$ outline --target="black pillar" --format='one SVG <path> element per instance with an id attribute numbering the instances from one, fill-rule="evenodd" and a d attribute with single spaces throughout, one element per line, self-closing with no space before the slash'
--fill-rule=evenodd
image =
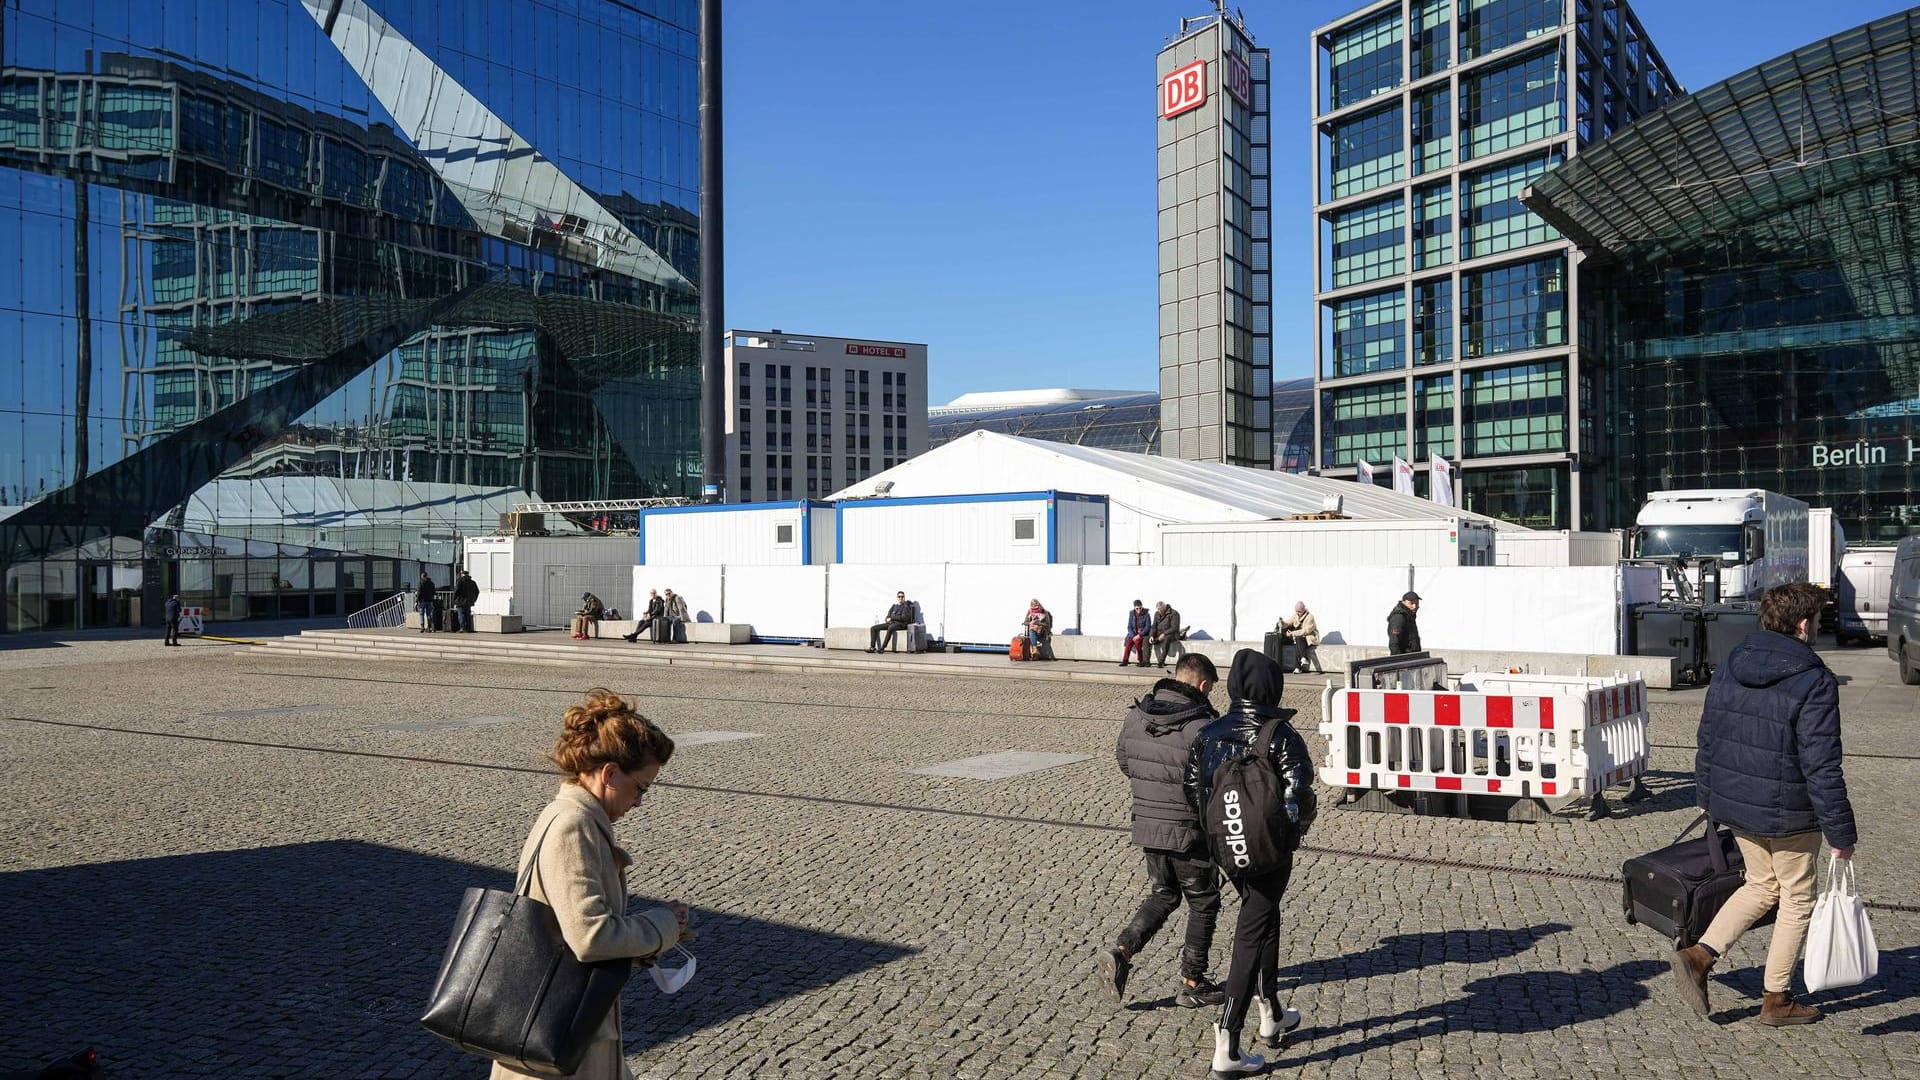
<path id="1" fill-rule="evenodd" d="M 703 469 L 703 498 L 716 503 L 725 500 L 724 424 L 725 370 L 722 338 L 724 333 L 724 267 L 721 5 L 719 0 L 701 0 L 699 30 L 700 221 L 699 245 L 700 267 L 699 275 L 702 384 L 700 422 Z"/>

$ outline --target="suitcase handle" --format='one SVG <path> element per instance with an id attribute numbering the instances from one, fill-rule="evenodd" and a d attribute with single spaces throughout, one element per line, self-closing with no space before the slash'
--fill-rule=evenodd
<path id="1" fill-rule="evenodd" d="M 1699 816 L 1683 829 L 1676 837 L 1674 843 L 1678 844 L 1704 822 L 1707 823 L 1707 845 L 1711 864 L 1716 872 L 1725 873 L 1728 869 L 1724 847 L 1722 843 L 1717 842 L 1720 826 L 1711 820 L 1708 812 L 1702 811 Z"/>

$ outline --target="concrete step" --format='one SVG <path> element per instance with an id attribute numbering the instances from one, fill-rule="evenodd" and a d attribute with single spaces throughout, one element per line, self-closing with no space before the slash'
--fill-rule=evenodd
<path id="1" fill-rule="evenodd" d="M 447 637 L 372 631 L 309 631 L 295 637 L 267 640 L 243 650 L 250 654 L 287 658 L 409 661 L 416 662 L 491 662 L 566 666 L 687 667 L 807 673 L 904 675 L 1069 681 L 1138 687 L 1163 673 L 1101 670 L 1109 665 L 1077 664 L 1012 665 L 1001 657 L 981 654 L 870 657 L 829 655 L 820 650 L 786 646 L 732 647 L 598 645 L 561 639 L 541 643 L 519 636 L 452 641 Z"/>

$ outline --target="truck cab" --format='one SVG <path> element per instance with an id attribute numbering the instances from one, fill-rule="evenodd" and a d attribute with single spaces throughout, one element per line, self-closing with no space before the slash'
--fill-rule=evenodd
<path id="1" fill-rule="evenodd" d="M 1627 558 L 1677 561 L 1698 595 L 1702 560 L 1715 560 L 1720 568 L 1720 597 L 1725 600 L 1756 599 L 1765 589 L 1793 581 L 1807 581 L 1808 509 L 1806 503 L 1764 490 L 1703 489 L 1651 493 L 1626 537 Z"/>

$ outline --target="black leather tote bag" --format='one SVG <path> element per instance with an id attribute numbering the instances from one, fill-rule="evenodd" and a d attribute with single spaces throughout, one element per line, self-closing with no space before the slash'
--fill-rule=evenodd
<path id="1" fill-rule="evenodd" d="M 632 970 L 628 958 L 582 964 L 565 942 L 553 909 L 525 894 L 538 859 L 538 844 L 513 893 L 475 887 L 465 892 L 422 1025 L 433 1034 L 465 1050 L 534 1074 L 561 1077 L 575 1072 Z"/>

